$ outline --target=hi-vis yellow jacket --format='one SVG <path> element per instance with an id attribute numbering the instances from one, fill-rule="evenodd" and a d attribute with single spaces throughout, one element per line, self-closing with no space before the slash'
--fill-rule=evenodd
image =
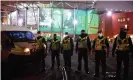
<path id="1" fill-rule="evenodd" d="M 45 42 L 43 42 L 43 37 L 37 40 L 37 47 L 38 49 L 45 48 L 47 47 Z"/>
<path id="2" fill-rule="evenodd" d="M 79 36 L 78 47 L 79 48 L 87 48 L 87 37 L 82 38 L 80 37 Z"/>
<path id="3" fill-rule="evenodd" d="M 70 38 L 65 39 L 64 37 L 62 44 L 63 50 L 71 50 L 71 45 Z"/>
<path id="4" fill-rule="evenodd" d="M 130 50 L 129 49 L 129 45 L 128 38 L 129 40 L 129 35 L 127 35 L 125 39 L 120 39 L 120 36 L 117 37 L 117 44 L 116 49 L 122 51 Z"/>
<path id="5" fill-rule="evenodd" d="M 95 50 L 105 50 L 106 48 L 105 39 L 107 38 L 103 37 L 102 39 L 99 39 L 98 36 L 95 40 Z"/>
<path id="6" fill-rule="evenodd" d="M 51 49 L 56 50 L 58 50 L 60 47 L 60 41 L 58 40 L 54 41 L 54 39 L 52 42 Z"/>

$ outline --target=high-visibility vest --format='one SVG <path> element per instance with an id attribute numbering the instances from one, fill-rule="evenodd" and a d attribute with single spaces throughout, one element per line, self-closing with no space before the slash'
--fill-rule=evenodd
<path id="1" fill-rule="evenodd" d="M 95 40 L 95 50 L 105 50 L 106 48 L 105 39 L 107 38 L 103 37 L 102 39 L 99 39 L 98 36 Z"/>
<path id="2" fill-rule="evenodd" d="M 71 50 L 71 45 L 70 38 L 66 39 L 63 39 L 62 46 L 63 46 L 63 50 Z"/>
<path id="3" fill-rule="evenodd" d="M 41 39 L 37 40 L 37 43 L 38 49 L 45 48 L 46 48 L 46 44 L 42 42 L 43 38 L 39 38 Z"/>
<path id="4" fill-rule="evenodd" d="M 79 48 L 87 48 L 87 37 L 82 38 L 80 37 L 79 36 L 78 47 Z"/>
<path id="5" fill-rule="evenodd" d="M 53 39 L 51 48 L 54 50 L 60 49 L 59 48 L 59 40 L 54 41 Z"/>
<path id="6" fill-rule="evenodd" d="M 120 36 L 117 37 L 117 45 L 116 50 L 124 51 L 129 50 L 129 40 L 128 42 L 129 36 L 127 34 L 125 39 L 120 39 Z"/>

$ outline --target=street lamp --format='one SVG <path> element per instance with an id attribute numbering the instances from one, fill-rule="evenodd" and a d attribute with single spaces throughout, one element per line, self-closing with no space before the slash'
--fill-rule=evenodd
<path id="1" fill-rule="evenodd" d="M 73 24 L 76 25 L 78 23 L 77 20 L 73 20 Z"/>
<path id="2" fill-rule="evenodd" d="M 112 14 L 111 10 L 110 12 L 109 10 L 107 13 L 108 16 L 111 16 Z"/>

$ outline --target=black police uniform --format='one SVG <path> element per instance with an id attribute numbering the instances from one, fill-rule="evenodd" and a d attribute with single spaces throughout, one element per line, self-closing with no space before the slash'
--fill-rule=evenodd
<path id="1" fill-rule="evenodd" d="M 68 36 L 63 39 L 61 51 L 62 51 L 64 60 L 64 65 L 66 68 L 67 69 L 71 69 L 71 57 L 73 54 L 73 45 L 74 47 L 73 43 L 73 39 L 70 37 Z M 67 42 L 69 42 L 68 40 L 70 40 L 70 45 L 70 49 L 66 50 L 65 49 L 63 46 L 65 44 L 69 44 Z M 66 43 L 65 41 L 66 40 Z"/>
<path id="2" fill-rule="evenodd" d="M 88 73 L 88 50 L 91 50 L 91 43 L 90 43 L 90 40 L 89 37 L 87 36 L 87 34 L 81 35 L 79 37 L 81 37 L 77 39 L 77 42 L 76 42 L 76 52 L 78 52 L 78 66 L 77 69 L 78 69 L 78 71 L 81 71 L 81 63 L 83 63 L 81 62 L 83 57 L 84 62 L 84 68 L 86 73 Z M 83 47 L 79 47 L 80 44 L 79 43 L 83 41 L 81 39 L 86 38 L 86 40 L 87 41 L 86 44 L 83 43 L 84 44 Z M 84 47 L 85 45 L 86 47 Z M 84 40 L 83 40 L 84 41 Z M 82 44 L 81 45 L 82 45 Z"/>
<path id="3" fill-rule="evenodd" d="M 51 69 L 55 68 L 54 67 L 55 61 L 55 56 L 56 58 L 56 59 L 58 67 L 59 69 L 60 64 L 60 60 L 59 56 L 60 50 L 60 41 L 57 39 L 53 39 L 53 40 L 50 45 L 51 57 L 52 65 Z M 56 48 L 53 48 L 54 47 Z"/>
<path id="4" fill-rule="evenodd" d="M 109 44 L 107 38 L 104 37 L 102 36 L 102 37 L 100 37 L 98 36 L 96 39 L 95 38 L 93 43 L 92 49 L 94 49 L 94 52 L 95 52 L 95 75 L 93 76 L 98 77 L 99 76 L 99 66 L 100 66 L 100 61 L 102 65 L 102 74 L 104 76 L 106 75 L 106 50 L 105 49 L 109 50 Z M 98 46 L 101 45 L 101 48 L 97 49 Z M 99 43 L 97 43 L 98 42 L 97 39 L 101 41 Z M 104 44 L 103 46 L 102 44 Z M 97 42 L 96 41 L 97 41 Z"/>
<path id="5" fill-rule="evenodd" d="M 132 52 L 133 47 L 132 43 L 131 38 L 127 35 L 120 33 L 115 39 L 113 46 L 112 53 L 113 57 L 116 53 L 117 57 L 117 66 L 116 75 L 116 79 L 118 80 L 122 77 L 120 77 L 121 71 L 121 67 L 123 61 L 124 64 L 124 77 L 123 75 L 124 79 L 125 80 L 127 80 L 128 76 L 129 66 L 129 54 L 131 50 Z M 118 46 L 118 45 L 125 44 L 121 42 L 124 40 L 126 40 L 123 42 L 127 42 L 125 43 L 129 45 L 127 50 L 122 49 L 121 51 Z"/>
<path id="6" fill-rule="evenodd" d="M 43 41 L 41 43 L 42 48 L 41 46 L 40 48 L 37 52 L 39 53 L 37 54 L 41 61 L 41 64 L 43 69 L 41 70 L 45 71 L 45 60 L 47 49 L 47 44 L 45 38 L 40 37 L 36 39 L 38 39 L 38 40 L 42 38 L 43 39 L 39 41 Z M 43 45 L 44 44 L 46 45 L 45 49 Z"/>

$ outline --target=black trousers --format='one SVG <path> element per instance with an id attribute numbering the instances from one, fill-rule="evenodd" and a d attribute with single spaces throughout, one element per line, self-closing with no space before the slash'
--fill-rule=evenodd
<path id="1" fill-rule="evenodd" d="M 64 66 L 70 68 L 71 68 L 71 55 L 72 57 L 71 53 L 72 55 L 71 51 L 64 51 L 63 54 L 64 62 Z"/>
<path id="2" fill-rule="evenodd" d="M 102 65 L 102 75 L 104 75 L 105 77 L 106 73 L 106 52 L 104 51 L 95 51 L 95 74 L 98 75 L 99 75 L 99 70 L 100 62 Z"/>
<path id="3" fill-rule="evenodd" d="M 60 60 L 59 55 L 59 51 L 54 50 L 53 52 L 52 50 L 51 59 L 52 63 L 52 67 L 54 67 L 55 61 L 55 56 L 56 58 L 56 59 L 58 67 L 60 66 Z"/>
<path id="4" fill-rule="evenodd" d="M 127 79 L 128 78 L 129 64 L 129 51 L 116 51 L 117 57 L 117 66 L 116 75 L 117 79 L 119 79 L 121 74 L 121 67 L 123 61 L 124 69 L 124 76 L 123 74 L 124 79 Z"/>
<path id="5" fill-rule="evenodd" d="M 40 49 L 39 52 L 39 56 L 41 63 L 42 68 L 45 69 L 45 58 L 44 51 L 45 53 L 44 49 Z"/>
<path id="6" fill-rule="evenodd" d="M 84 66 L 85 72 L 88 72 L 88 54 L 86 49 L 81 49 L 83 50 L 79 50 L 78 57 L 78 70 L 81 71 L 81 66 L 82 68 L 81 64 L 82 66 L 82 57 L 84 61 Z"/>

